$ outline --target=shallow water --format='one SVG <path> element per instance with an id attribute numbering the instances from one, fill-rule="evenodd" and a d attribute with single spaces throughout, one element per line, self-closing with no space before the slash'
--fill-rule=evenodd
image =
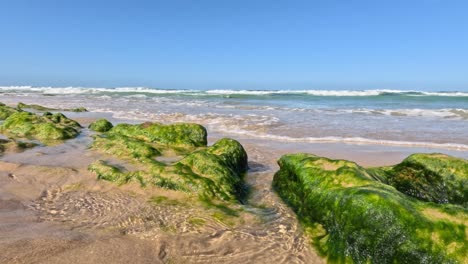
<path id="1" fill-rule="evenodd" d="M 0 87 L 0 101 L 15 104 L 22 101 L 26 103 L 40 103 L 50 107 L 69 108 L 84 106 L 93 111 L 104 112 L 120 119 L 166 122 L 195 122 L 205 125 L 210 131 L 237 137 L 265 139 L 277 142 L 297 142 L 306 143 L 339 142 L 349 144 L 358 144 L 427 147 L 437 149 L 468 150 L 468 92 L 410 92 L 387 90 L 349 91 L 247 91 L 220 90 L 204 91 L 180 90 L 162 90 L 143 88 L 120 88 L 108 89 L 100 88 Z"/>

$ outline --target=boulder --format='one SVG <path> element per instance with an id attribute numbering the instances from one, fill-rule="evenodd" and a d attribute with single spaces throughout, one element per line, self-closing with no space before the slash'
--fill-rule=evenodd
<path id="1" fill-rule="evenodd" d="M 295 211 L 310 234 L 314 244 L 330 262 L 381 263 L 467 263 L 468 237 L 467 221 L 468 213 L 466 209 L 457 205 L 428 203 L 409 196 L 386 184 L 376 177 L 374 169 L 368 170 L 350 161 L 329 159 L 309 154 L 288 154 L 279 159 L 280 170 L 274 175 L 273 186 L 281 198 Z"/>

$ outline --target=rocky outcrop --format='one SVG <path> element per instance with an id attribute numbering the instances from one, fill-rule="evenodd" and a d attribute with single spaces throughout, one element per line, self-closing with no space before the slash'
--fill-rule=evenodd
<path id="1" fill-rule="evenodd" d="M 103 134 L 96 136 L 92 148 L 100 152 L 110 155 L 113 159 L 124 161 L 119 164 L 114 164 L 108 161 L 99 161 L 90 165 L 89 169 L 97 174 L 98 178 L 122 184 L 132 181 L 138 182 L 142 187 L 150 185 L 195 194 L 204 199 L 218 199 L 228 201 L 241 199 L 244 194 L 243 175 L 247 168 L 247 155 L 241 144 L 234 140 L 225 138 L 216 142 L 213 146 L 207 147 L 207 136 L 205 127 L 195 124 L 181 124 L 165 125 L 154 123 L 145 123 L 140 125 L 120 124 Z"/>
<path id="2" fill-rule="evenodd" d="M 283 200 L 294 209 L 310 234 L 316 247 L 331 262 L 382 263 L 466 263 L 468 250 L 467 235 L 468 231 L 467 220 L 468 214 L 466 209 L 458 205 L 429 203 L 411 197 L 383 182 L 392 180 L 390 174 L 415 169 L 414 162 L 429 159 L 431 166 L 427 165 L 424 170 L 442 171 L 463 169 L 465 165 L 437 169 L 439 156 L 413 156 L 401 164 L 391 168 L 366 169 L 352 162 L 343 160 L 333 160 L 309 154 L 291 154 L 283 156 L 279 161 L 280 169 L 275 175 L 273 182 L 274 188 Z M 450 158 L 443 156 L 440 161 L 444 164 Z M 421 191 L 430 192 L 425 186 Z"/>
<path id="3" fill-rule="evenodd" d="M 60 140 L 74 138 L 80 133 L 80 124 L 75 121 L 68 118 L 60 113 L 54 114 L 47 112 L 42 115 L 21 111 L 10 114 L 0 126 L 0 133 L 12 138 L 19 138 L 36 139 L 44 141 L 51 140 Z"/>
<path id="4" fill-rule="evenodd" d="M 382 168 L 377 168 L 371 170 L 376 177 L 386 183 L 393 186 L 400 191 L 415 198 L 425 201 L 439 203 L 447 203 L 458 204 L 468 208 L 468 161 L 463 159 L 452 157 L 442 154 L 435 153 L 433 154 L 413 154 L 407 158 L 401 163 L 392 167 Z"/>
<path id="5" fill-rule="evenodd" d="M 25 104 L 21 102 L 17 104 L 17 109 L 30 109 L 40 111 L 56 111 L 75 112 L 85 112 L 89 111 L 87 109 L 83 107 L 73 108 L 62 108 L 64 109 L 56 108 L 51 108 L 35 104 Z"/>
<path id="6" fill-rule="evenodd" d="M 98 132 L 106 132 L 112 129 L 113 125 L 108 120 L 104 119 L 98 119 L 90 124 L 88 128 L 91 130 Z"/>

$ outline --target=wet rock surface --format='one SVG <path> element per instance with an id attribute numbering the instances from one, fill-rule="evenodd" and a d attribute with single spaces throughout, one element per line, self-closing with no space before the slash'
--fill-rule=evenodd
<path id="1" fill-rule="evenodd" d="M 113 127 L 112 123 L 105 119 L 100 119 L 93 122 L 91 123 L 88 128 L 91 130 L 98 132 L 105 132 L 109 131 Z"/>
<path id="2" fill-rule="evenodd" d="M 309 154 L 291 154 L 282 156 L 279 162 L 280 170 L 274 175 L 273 184 L 275 189 L 285 202 L 291 206 L 308 229 L 316 246 L 329 261 L 363 263 L 367 262 L 384 263 L 465 263 L 468 250 L 467 233 L 467 210 L 460 206 L 447 204 L 441 205 L 419 201 L 398 191 L 392 186 L 382 183 L 379 177 L 376 181 L 375 169 L 367 170 L 352 162 L 341 160 L 333 160 Z M 433 159 L 446 159 L 450 157 L 421 156 Z M 409 160 L 395 167 L 400 170 Z"/>
<path id="3" fill-rule="evenodd" d="M 142 187 L 151 185 L 173 190 L 196 194 L 202 199 L 208 199 L 215 198 L 227 201 L 242 200 L 246 192 L 243 181 L 243 174 L 247 169 L 247 154 L 240 143 L 232 139 L 221 139 L 210 147 L 206 147 L 206 131 L 202 126 L 194 124 L 182 124 L 166 125 L 145 123 L 141 125 L 120 124 L 103 134 L 96 137 L 93 145 L 93 149 L 130 163 L 138 169 L 130 169 L 124 165 L 124 162 L 119 162 L 120 166 L 104 160 L 98 161 L 90 165 L 89 169 L 95 173 L 98 178 L 122 184 L 130 182 L 138 182 Z M 166 155 L 181 155 L 181 159 L 176 162 L 169 164 L 159 161 L 157 157 Z"/>
<path id="4" fill-rule="evenodd" d="M 64 115 L 60 113 L 54 114 L 47 112 L 42 115 L 26 112 L 16 112 L 7 117 L 0 126 L 0 133 L 8 136 L 12 138 L 21 138 L 36 139 L 45 141 L 50 140 L 62 140 L 76 137 L 80 132 L 81 127 L 80 124 L 73 120 L 69 119 Z"/>
<path id="5" fill-rule="evenodd" d="M 439 203 L 449 203 L 463 205 L 466 209 L 468 206 L 468 161 L 464 159 L 452 157 L 443 154 L 436 153 L 432 154 L 413 154 L 395 166 L 383 168 L 375 168 L 374 175 L 386 183 L 393 186 L 400 191 L 415 198 L 425 201 Z"/>

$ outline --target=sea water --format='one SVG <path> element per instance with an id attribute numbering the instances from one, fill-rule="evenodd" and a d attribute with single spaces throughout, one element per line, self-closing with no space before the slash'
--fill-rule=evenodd
<path id="1" fill-rule="evenodd" d="M 436 150 L 468 151 L 468 92 L 407 91 L 395 90 L 176 90 L 135 87 L 105 88 L 9 86 L 0 88 L 0 101 L 7 103 L 16 103 L 20 101 L 27 103 L 37 103 L 51 107 L 68 108 L 83 106 L 93 111 L 110 113 L 116 118 L 134 121 L 149 121 L 166 123 L 177 122 L 195 122 L 206 126 L 210 132 L 228 136 L 264 140 L 275 142 L 292 142 L 308 144 L 325 143 L 343 143 L 353 145 L 376 145 L 429 148 Z"/>

